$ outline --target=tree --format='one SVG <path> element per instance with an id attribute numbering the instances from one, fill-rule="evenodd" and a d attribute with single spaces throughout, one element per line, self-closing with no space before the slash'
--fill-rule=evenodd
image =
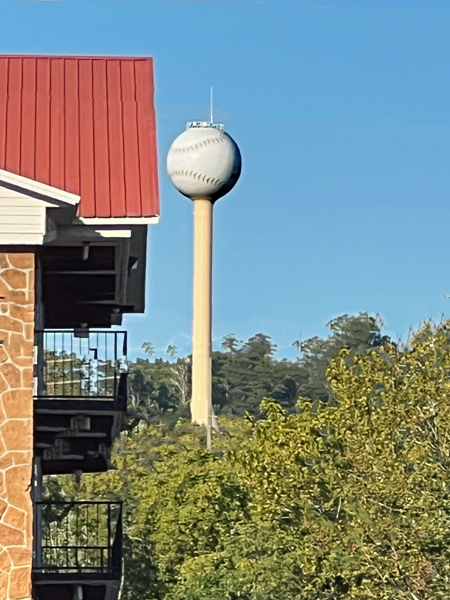
<path id="1" fill-rule="evenodd" d="M 357 354 L 363 354 L 372 348 L 380 347 L 391 342 L 390 337 L 380 334 L 384 324 L 379 316 L 373 317 L 365 312 L 361 312 L 357 315 L 344 314 L 329 321 L 326 326 L 330 329 L 331 333 L 325 340 L 316 336 L 303 341 L 297 340 L 293 344 L 304 355 L 297 360 L 303 367 L 307 375 L 299 390 L 301 395 L 315 401 L 320 400 L 328 403 L 331 397 L 331 390 L 326 375 L 326 371 L 330 362 L 339 352 L 343 348 L 347 348 L 349 352 L 349 359 Z"/>
<path id="2" fill-rule="evenodd" d="M 273 356 L 276 346 L 268 336 L 258 333 L 245 342 L 238 340 L 231 334 L 225 337 L 222 346 L 225 351 L 213 352 L 212 363 L 212 394 L 215 411 L 219 414 L 243 416 L 248 412 L 259 415 L 259 406 L 263 397 L 275 397 L 282 405 L 292 409 L 295 405 L 299 384 L 304 378 L 302 367 L 291 361 L 286 360 L 278 361 Z M 191 356 L 179 358 L 175 346 L 169 346 L 166 352 L 172 360 L 141 358 L 130 364 L 130 427 L 135 426 L 141 420 L 150 423 L 170 422 L 173 426 L 180 418 L 189 418 L 189 404 L 191 393 Z M 142 347 L 150 356 L 154 356 L 154 345 L 147 343 Z"/>
<path id="3" fill-rule="evenodd" d="M 124 599 L 129 600 L 337 600 L 447 599 L 450 591 L 450 399 L 450 322 L 434 328 L 426 324 L 403 353 L 390 343 L 357 355 L 345 347 L 331 361 L 326 373 L 335 404 L 300 399 L 296 413 L 288 413 L 272 400 L 263 402 L 264 419 L 226 420 L 227 436 L 216 437 L 212 452 L 205 451 L 199 428 L 185 424 L 174 429 L 150 426 L 138 432 L 124 434 L 113 458 L 118 470 L 98 477 L 84 477 L 82 493 L 86 495 L 123 497 L 127 499 L 126 536 L 134 551 L 126 560 Z M 152 573 L 145 590 L 136 573 Z"/>
<path id="4" fill-rule="evenodd" d="M 226 335 L 221 346 L 226 352 L 214 352 L 213 357 L 213 400 L 217 414 L 222 415 L 229 414 L 243 417 L 247 412 L 255 416 L 259 415 L 259 407 L 263 398 L 272 398 L 289 411 L 294 410 L 298 396 L 308 397 L 313 402 L 318 400 L 329 401 L 332 392 L 326 377 L 326 370 L 330 362 L 339 352 L 341 348 L 346 347 L 350 350 L 350 356 L 360 353 L 364 353 L 371 348 L 377 348 L 390 341 L 389 337 L 381 334 L 383 325 L 380 317 L 373 317 L 363 311 L 356 315 L 342 315 L 333 319 L 327 325 L 332 333 L 325 339 L 316 337 L 303 341 L 297 341 L 293 343 L 303 354 L 297 361 L 278 360 L 274 357 L 276 346 L 270 337 L 259 332 L 244 343 L 232 334 Z"/>
<path id="5" fill-rule="evenodd" d="M 287 408 L 293 409 L 298 395 L 299 384 L 307 377 L 302 365 L 288 360 L 278 360 L 274 358 L 276 346 L 269 336 L 261 333 L 257 333 L 245 342 L 238 340 L 231 334 L 225 337 L 221 346 L 226 352 L 213 352 L 213 402 L 217 415 L 231 415 L 243 417 L 247 413 L 255 415 L 261 414 L 259 407 L 263 398 L 271 396 Z"/>
<path id="6" fill-rule="evenodd" d="M 138 358 L 135 363 L 130 363 L 129 394 L 131 407 L 129 411 L 130 417 L 128 427 L 134 427 L 141 420 L 150 423 L 170 422 L 173 426 L 179 418 L 188 417 L 188 405 L 191 393 L 191 374 L 190 357 L 177 358 L 178 350 L 175 346 L 169 345 L 165 353 L 173 360 L 157 358 L 153 361 Z M 146 342 L 143 346 L 144 351 L 152 357 L 155 352 L 152 342 Z"/>
<path id="7" fill-rule="evenodd" d="M 289 411 L 293 411 L 299 395 L 310 398 L 313 402 L 318 400 L 329 401 L 331 392 L 325 373 L 330 360 L 337 355 L 342 347 L 350 348 L 350 356 L 381 346 L 389 341 L 388 337 L 381 334 L 382 324 L 380 319 L 362 312 L 354 316 L 344 315 L 334 318 L 327 324 L 331 332 L 326 339 L 315 337 L 305 341 L 297 341 L 293 344 L 304 354 L 296 361 L 284 359 L 279 360 L 275 358 L 276 345 L 270 337 L 262 333 L 257 333 L 244 342 L 231 333 L 225 336 L 221 344 L 222 350 L 213 352 L 212 359 L 212 399 L 216 414 L 243 417 L 247 413 L 256 416 L 260 415 L 260 405 L 263 398 L 272 398 Z M 166 352 L 173 360 L 153 359 L 139 359 L 131 365 L 130 385 L 131 389 L 133 426 L 141 419 L 149 423 L 169 422 L 173 425 L 181 418 L 189 418 L 189 405 L 191 390 L 191 356 L 180 358 L 176 347 L 170 345 Z M 143 345 L 144 351 L 152 357 L 155 352 L 154 345 L 149 342 Z"/>

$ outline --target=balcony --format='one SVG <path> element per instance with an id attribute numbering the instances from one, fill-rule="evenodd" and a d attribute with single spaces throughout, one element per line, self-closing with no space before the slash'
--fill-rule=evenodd
<path id="1" fill-rule="evenodd" d="M 119 430 L 127 407 L 127 332 L 77 330 L 71 331 L 47 330 L 37 332 L 37 366 L 35 394 L 35 456 L 41 459 L 43 474 L 60 474 L 78 471 L 87 472 L 101 472 L 107 470 L 112 442 Z"/>
<path id="2" fill-rule="evenodd" d="M 39 373 L 37 399 L 78 399 L 126 401 L 127 349 L 127 332 L 76 330 L 70 331 L 54 330 L 36 331 L 39 351 L 38 364 Z"/>
<path id="3" fill-rule="evenodd" d="M 75 597 L 85 600 L 112 600 L 118 597 L 121 578 L 122 554 L 122 504 L 117 502 L 61 502 L 44 501 L 35 503 L 33 583 L 36 600 L 71 600 Z"/>

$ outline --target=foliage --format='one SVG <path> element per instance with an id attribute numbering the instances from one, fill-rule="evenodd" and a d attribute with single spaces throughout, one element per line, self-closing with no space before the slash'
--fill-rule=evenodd
<path id="1" fill-rule="evenodd" d="M 292 344 L 304 354 L 299 361 L 307 373 L 307 377 L 299 391 L 302 397 L 307 397 L 314 401 L 319 400 L 327 402 L 332 398 L 332 392 L 326 375 L 326 371 L 331 360 L 338 355 L 341 348 L 347 348 L 349 352 L 349 360 L 357 354 L 364 354 L 372 348 L 376 348 L 388 343 L 392 343 L 389 337 L 381 334 L 383 323 L 379 316 L 373 317 L 365 312 L 361 312 L 357 315 L 351 315 L 345 314 L 330 320 L 326 325 L 331 332 L 327 339 L 322 339 L 317 336 L 304 341 L 298 340 Z"/>
<path id="2" fill-rule="evenodd" d="M 259 332 L 248 339 L 245 343 L 237 339 L 231 334 L 224 338 L 222 345 L 225 352 L 213 352 L 213 401 L 217 414 L 243 416 L 247 413 L 258 416 L 260 404 L 263 398 L 268 397 L 275 399 L 286 408 L 293 409 L 298 396 L 299 384 L 306 379 L 306 374 L 301 365 L 289 360 L 275 360 L 274 355 L 276 347 L 271 338 Z"/>
<path id="3" fill-rule="evenodd" d="M 130 364 L 130 383 L 129 406 L 130 418 L 129 427 L 133 427 L 141 420 L 150 423 L 157 423 L 164 421 L 173 425 L 181 418 L 189 416 L 188 405 L 191 393 L 191 376 L 190 357 L 177 358 L 177 348 L 169 345 L 166 352 L 172 361 L 158 358 L 154 361 L 138 358 L 136 362 Z M 148 342 L 143 345 L 144 351 L 151 356 L 154 354 L 154 345 Z"/>
<path id="4" fill-rule="evenodd" d="M 124 595 L 125 600 L 330 600 L 340 598 L 350 600 L 447 599 L 450 589 L 450 464 L 449 339 L 450 323 L 434 330 L 427 324 L 403 353 L 389 343 L 359 355 L 344 347 L 330 362 L 326 375 L 335 401 L 333 405 L 302 398 L 295 413 L 289 413 L 272 400 L 263 402 L 264 419 L 222 419 L 227 434 L 215 437 L 212 453 L 205 450 L 200 428 L 183 424 L 174 428 L 142 425 L 122 436 L 115 453 L 116 471 L 99 476 L 84 476 L 80 490 L 66 483 L 63 494 L 127 499 L 125 531 L 128 548 Z"/>
<path id="5" fill-rule="evenodd" d="M 350 348 L 350 357 L 386 343 L 390 339 L 380 333 L 382 325 L 380 320 L 362 312 L 355 316 L 343 315 L 333 319 L 327 324 L 331 332 L 327 339 L 314 338 L 293 343 L 304 355 L 295 361 L 275 359 L 276 346 L 269 336 L 258 333 L 243 342 L 231 334 L 224 337 L 221 351 L 214 352 L 212 358 L 213 388 L 213 403 L 217 415 L 244 416 L 248 413 L 257 417 L 260 413 L 260 403 L 265 398 L 271 398 L 289 411 L 293 411 L 299 395 L 315 400 L 329 401 L 331 390 L 326 378 L 326 369 L 331 359 L 337 355 L 342 347 Z M 174 425 L 180 418 L 189 418 L 188 404 L 191 392 L 191 357 L 178 358 L 176 347 L 170 346 L 166 352 L 173 360 L 154 359 L 139 359 L 131 365 L 132 427 L 141 419 L 150 424 L 165 422 Z M 155 354 L 154 346 L 149 342 L 142 347 L 151 357 Z"/>

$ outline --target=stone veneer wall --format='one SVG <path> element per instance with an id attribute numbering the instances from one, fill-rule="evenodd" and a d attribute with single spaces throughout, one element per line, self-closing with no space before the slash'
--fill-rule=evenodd
<path id="1" fill-rule="evenodd" d="M 31 495 L 33 448 L 33 371 L 35 259 L 33 253 L 0 253 L 0 537 L 0 600 L 31 600 L 32 538 L 32 504 Z"/>

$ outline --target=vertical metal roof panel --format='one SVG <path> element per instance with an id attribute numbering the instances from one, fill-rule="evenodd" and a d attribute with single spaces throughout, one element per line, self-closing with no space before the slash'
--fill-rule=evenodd
<path id="1" fill-rule="evenodd" d="M 50 60 L 46 59 L 37 59 L 37 81 L 36 104 L 36 136 L 34 149 L 35 157 L 35 173 L 34 180 L 51 185 L 50 174 Z M 0 83 L 0 90 L 4 89 Z M 25 135 L 29 132 L 22 132 Z M 8 138 L 7 143 L 10 143 Z"/>
<path id="2" fill-rule="evenodd" d="M 97 204 L 101 201 L 101 209 L 105 216 L 111 216 L 111 202 L 105 202 L 104 199 L 110 197 L 110 177 L 109 162 L 110 148 L 108 127 L 107 100 L 106 66 L 105 61 L 93 61 L 93 96 L 94 100 L 93 107 L 94 139 L 94 155 L 95 167 L 94 171 L 95 181 L 95 196 L 97 200 Z"/>
<path id="3" fill-rule="evenodd" d="M 16 172 L 20 171 L 21 153 L 21 115 L 22 93 L 22 61 L 19 59 L 11 59 L 10 64 L 8 87 L 7 119 L 6 128 L 6 159 L 5 168 L 7 171 Z"/>
<path id="4" fill-rule="evenodd" d="M 80 194 L 83 199 L 83 216 L 90 217 L 96 217 L 95 178 L 95 164 L 94 141 L 93 114 L 93 104 L 92 100 L 93 96 L 92 77 L 92 61 L 88 60 L 80 61 L 79 68 L 79 92 L 80 114 Z M 110 216 L 104 214 L 101 216 Z"/>
<path id="5" fill-rule="evenodd" d="M 35 173 L 35 154 L 36 128 L 36 60 L 31 58 L 23 61 L 22 111 L 21 138 L 21 172 L 26 178 L 34 179 Z"/>
<path id="6" fill-rule="evenodd" d="M 135 64 L 136 99 L 137 107 L 137 125 L 140 175 L 141 185 L 141 195 L 143 190 L 150 190 L 158 187 L 157 174 L 156 170 L 148 169 L 147 165 L 151 162 L 152 156 L 156 156 L 157 152 L 156 143 L 156 135 L 155 120 L 151 118 L 153 108 L 151 98 L 147 92 L 147 83 L 149 79 L 153 79 L 150 63 L 144 63 L 143 61 Z"/>
<path id="7" fill-rule="evenodd" d="M 124 157 L 129 156 L 131 160 L 125 160 L 125 181 L 126 203 L 126 211 L 129 216 L 137 216 L 141 200 L 140 195 L 140 189 L 138 183 L 140 179 L 138 139 L 138 129 L 134 65 L 125 62 L 121 64 L 121 74 L 122 96 L 124 140 Z"/>
<path id="8" fill-rule="evenodd" d="M 65 153 L 64 133 L 66 116 L 64 109 L 64 96 L 65 92 L 64 85 L 64 64 L 63 59 L 55 59 L 51 61 L 50 113 L 50 177 L 51 185 L 59 189 L 65 189 L 64 173 Z"/>
<path id="9" fill-rule="evenodd" d="M 68 189 L 80 189 L 80 112 L 78 88 L 79 68 L 78 60 L 66 60 L 65 67 L 65 104 L 64 109 L 66 117 L 65 122 L 65 144 L 64 151 L 66 159 L 65 162 L 65 171 L 64 175 L 65 185 Z"/>
<path id="10" fill-rule="evenodd" d="M 111 202 L 120 214 L 126 214 L 125 195 L 125 180 L 122 175 L 124 172 L 124 139 L 122 109 L 121 96 L 121 82 L 120 61 L 111 61 L 107 62 L 107 79 L 108 127 L 110 146 L 110 170 L 111 192 Z"/>
<path id="11" fill-rule="evenodd" d="M 154 105 L 153 63 L 151 58 L 7 56 L 0 55 L 0 168 L 81 196 L 79 216 L 100 218 L 151 217 L 159 214 L 155 112 Z"/>
<path id="12" fill-rule="evenodd" d="M 9 63 L 6 61 L 0 61 L 0 80 L 6 88 L 2 94 L 0 94 L 0 164 L 5 164 L 6 158 L 6 134 L 7 112 L 7 102 Z"/>

